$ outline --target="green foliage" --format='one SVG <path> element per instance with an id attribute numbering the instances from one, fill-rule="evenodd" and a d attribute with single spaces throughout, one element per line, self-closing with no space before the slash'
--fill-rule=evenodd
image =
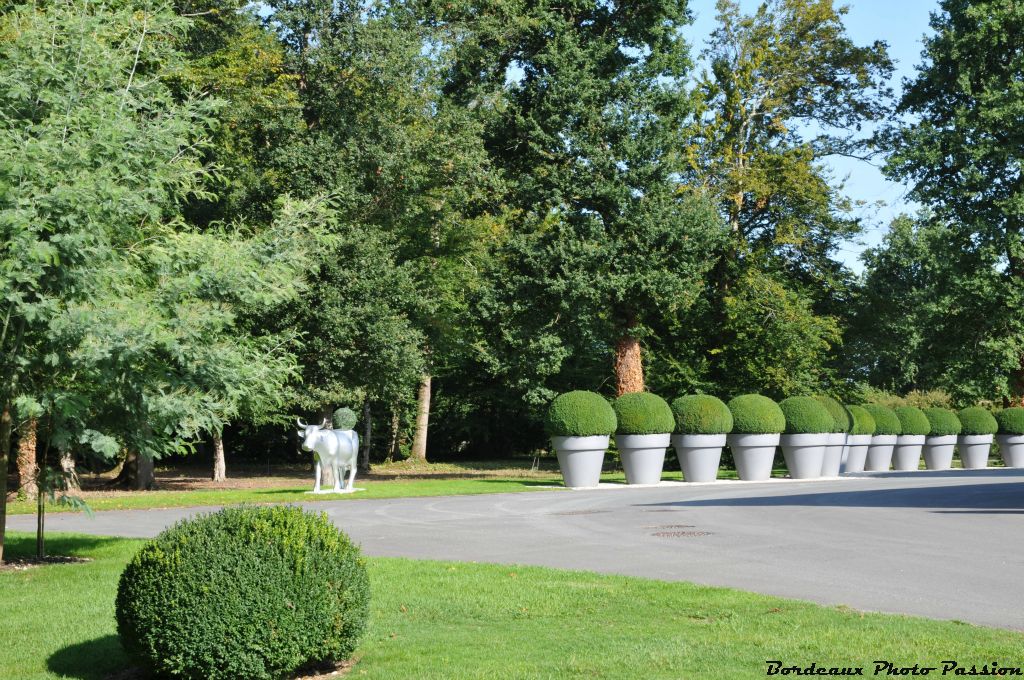
<path id="1" fill-rule="evenodd" d="M 675 426 L 675 420 L 671 409 L 666 401 L 653 393 L 643 392 L 626 394 L 613 401 L 613 407 L 616 415 L 617 425 L 616 434 L 659 434 L 672 432 Z"/>
<path id="2" fill-rule="evenodd" d="M 1024 408 L 1018 407 L 1011 407 L 999 411 L 994 414 L 998 424 L 998 433 L 1003 434 L 1024 435 Z"/>
<path id="3" fill-rule="evenodd" d="M 931 429 L 930 422 L 922 410 L 913 406 L 901 406 L 894 409 L 896 415 L 900 422 L 902 435 L 928 435 Z"/>
<path id="4" fill-rule="evenodd" d="M 733 432 L 748 434 L 770 434 L 783 432 L 786 428 L 786 417 L 776 402 L 765 396 L 754 394 L 748 394 L 735 397 L 728 402 L 728 406 L 733 418 Z"/>
<path id="5" fill-rule="evenodd" d="M 785 434 L 825 433 L 832 432 L 835 426 L 835 421 L 826 407 L 816 397 L 800 396 L 793 396 L 783 400 L 778 404 L 785 417 Z"/>
<path id="6" fill-rule="evenodd" d="M 848 405 L 846 408 L 850 414 L 852 419 L 852 427 L 849 434 L 856 435 L 871 435 L 875 433 L 876 425 L 873 417 L 870 412 L 861 406 L 855 405 Z"/>
<path id="7" fill-rule="evenodd" d="M 962 427 L 961 423 L 955 412 L 950 409 L 939 407 L 930 407 L 922 410 L 929 423 L 930 427 L 929 435 L 934 436 L 947 436 L 960 434 Z"/>
<path id="8" fill-rule="evenodd" d="M 733 416 L 727 405 L 719 399 L 711 395 L 699 394 L 680 397 L 673 401 L 671 406 L 675 419 L 675 432 L 683 434 L 729 434 L 733 429 Z"/>
<path id="9" fill-rule="evenodd" d="M 853 418 L 849 411 L 839 401 L 832 397 L 827 395 L 820 395 L 815 397 L 826 409 L 833 419 L 834 424 L 832 432 L 841 432 L 845 433 L 850 432 L 853 426 Z"/>
<path id="10" fill-rule="evenodd" d="M 551 403 L 547 411 L 546 428 L 550 436 L 579 436 L 610 435 L 616 431 L 617 423 L 616 412 L 603 396 L 593 392 L 578 390 L 559 395 Z"/>
<path id="11" fill-rule="evenodd" d="M 977 406 L 965 408 L 961 410 L 957 414 L 962 426 L 961 430 L 961 434 L 968 435 L 980 435 L 995 434 L 999 429 L 999 425 L 996 419 L 989 410 Z"/>
<path id="12" fill-rule="evenodd" d="M 864 404 L 863 407 L 870 415 L 874 419 L 875 425 L 874 435 L 897 435 L 902 434 L 902 426 L 899 419 L 893 410 L 885 406 L 878 404 Z"/>
<path id="13" fill-rule="evenodd" d="M 355 427 L 357 420 L 357 416 L 355 412 L 349 408 L 342 407 L 335 410 L 332 417 L 332 425 L 334 429 L 346 430 L 350 430 Z"/>
<path id="14" fill-rule="evenodd" d="M 307 513 L 296 507 L 238 507 L 180 522 L 144 546 L 122 572 L 116 600 L 117 629 L 126 650 L 159 675 L 183 677 L 272 679 L 291 674 L 309 662 L 344 660 L 351 655 L 366 625 L 370 592 L 365 566 L 357 547 L 322 514 Z"/>

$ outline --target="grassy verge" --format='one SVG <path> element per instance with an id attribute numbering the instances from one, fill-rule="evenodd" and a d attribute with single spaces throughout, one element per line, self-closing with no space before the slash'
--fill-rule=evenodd
<path id="1" fill-rule="evenodd" d="M 859 612 L 717 588 L 538 568 L 370 558 L 373 598 L 371 627 L 358 652 L 359 662 L 351 672 L 353 677 L 382 679 L 399 678 L 764 678 L 766 658 L 797 665 L 818 664 L 861 667 L 871 676 L 875 659 L 886 659 L 900 665 L 934 665 L 945 659 L 1019 666 L 1024 655 L 1024 635 L 963 624 Z M 49 541 L 52 552 L 91 557 L 93 562 L 0 573 L 0 600 L 6 609 L 0 620 L 0 638 L 6 645 L 0 657 L 0 677 L 26 679 L 65 677 L 99 680 L 128 666 L 116 636 L 112 607 L 118 576 L 140 541 L 55 534 Z M 8 546 L 14 554 L 31 552 L 31 536 L 13 533 Z"/>

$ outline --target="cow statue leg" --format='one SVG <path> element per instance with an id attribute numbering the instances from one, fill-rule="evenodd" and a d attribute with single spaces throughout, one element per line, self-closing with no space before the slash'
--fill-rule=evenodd
<path id="1" fill-rule="evenodd" d="M 315 464 L 314 493 L 319 493 L 321 488 L 321 462 L 319 456 L 315 456 Z"/>
<path id="2" fill-rule="evenodd" d="M 344 470 L 344 468 L 340 468 L 339 463 L 336 458 L 332 463 L 332 472 L 334 476 L 334 492 L 339 494 L 342 490 L 341 481 Z"/>
<path id="3" fill-rule="evenodd" d="M 348 481 L 347 479 L 346 489 L 351 493 L 354 489 L 354 481 L 357 469 L 358 468 L 354 465 L 349 468 Z"/>

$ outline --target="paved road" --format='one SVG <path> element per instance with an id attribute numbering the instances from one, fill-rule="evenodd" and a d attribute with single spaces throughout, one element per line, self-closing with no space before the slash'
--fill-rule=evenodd
<path id="1" fill-rule="evenodd" d="M 652 488 L 504 494 L 474 496 L 319 502 L 310 506 L 324 511 L 371 555 L 532 564 L 718 585 L 875 611 L 905 613 L 1024 630 L 1024 610 L 1019 579 L 1024 570 L 1024 470 L 991 470 L 879 474 L 829 481 L 676 485 Z M 48 530 L 140 537 L 152 536 L 174 521 L 204 509 L 98 512 L 93 519 L 71 513 L 47 517 Z M 10 517 L 9 529 L 32 530 L 31 516 Z"/>

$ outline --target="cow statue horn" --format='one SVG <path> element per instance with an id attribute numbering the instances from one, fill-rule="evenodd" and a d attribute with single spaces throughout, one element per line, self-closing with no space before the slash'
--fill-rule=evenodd
<path id="1" fill-rule="evenodd" d="M 325 429 L 329 428 L 330 424 L 330 422 L 326 416 L 323 420 L 321 427 Z"/>
<path id="2" fill-rule="evenodd" d="M 304 429 L 304 428 L 308 427 L 306 424 L 302 422 L 300 418 L 297 418 L 296 421 L 299 427 Z"/>

